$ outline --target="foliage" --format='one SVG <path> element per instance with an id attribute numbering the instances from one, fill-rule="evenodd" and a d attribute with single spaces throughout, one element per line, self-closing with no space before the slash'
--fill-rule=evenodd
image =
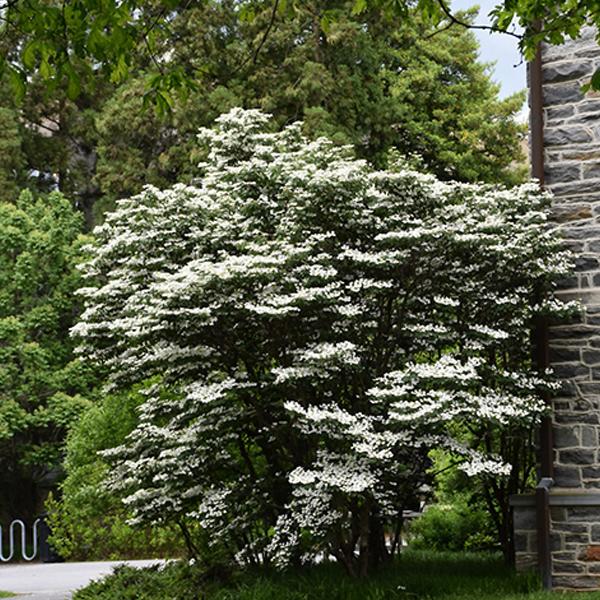
<path id="1" fill-rule="evenodd" d="M 232 580 L 224 583 L 198 580 L 196 569 L 173 563 L 163 570 L 149 569 L 141 572 L 128 568 L 119 569 L 117 573 L 100 582 L 91 584 L 75 594 L 75 600 L 156 600 L 166 598 L 181 600 L 203 598 L 207 600 L 347 600 L 412 600 L 416 598 L 466 600 L 542 600 L 548 596 L 539 591 L 539 582 L 529 574 L 517 574 L 503 566 L 498 556 L 492 554 L 419 552 L 409 551 L 391 565 L 374 573 L 370 578 L 359 581 L 349 581 L 338 566 L 328 563 L 278 574 L 262 570 L 234 574 Z M 566 600 L 581 596 L 567 595 Z"/>
<path id="2" fill-rule="evenodd" d="M 91 380 L 90 368 L 83 362 L 74 360 L 68 330 L 75 317 L 77 304 L 74 294 L 80 283 L 80 277 L 75 265 L 82 257 L 81 218 L 59 192 L 37 198 L 24 191 L 15 203 L 0 202 L 0 487 L 3 491 L 0 512 L 2 518 L 12 515 L 29 518 L 35 510 L 44 486 L 49 486 L 59 470 L 64 434 L 88 403 L 83 397 Z"/>
<path id="3" fill-rule="evenodd" d="M 488 550 L 496 547 L 496 536 L 487 511 L 480 506 L 474 506 L 468 502 L 470 494 L 466 493 L 461 495 L 454 495 L 452 503 L 435 503 L 428 506 L 422 516 L 418 518 L 409 525 L 411 549 L 426 549 L 438 551 L 475 551 Z"/>
<path id="4" fill-rule="evenodd" d="M 185 71 L 195 89 L 188 95 L 171 94 L 169 113 L 160 114 L 142 107 L 149 84 L 165 65 L 152 62 L 145 45 L 129 56 L 130 72 L 127 81 L 117 85 L 96 69 L 90 79 L 84 63 L 76 68 L 80 90 L 75 100 L 69 97 L 67 84 L 51 86 L 39 72 L 28 77 L 24 99 L 16 103 L 9 90 L 9 74 L 0 77 L 3 133 L 0 140 L 0 179 L 5 182 L 5 199 L 16 197 L 16 190 L 26 186 L 43 193 L 59 188 L 84 214 L 87 228 L 92 228 L 116 199 L 138 193 L 145 182 L 161 187 L 192 180 L 197 156 L 196 134 L 199 127 L 210 126 L 218 115 L 236 106 L 258 107 L 274 115 L 278 127 L 303 118 L 305 134 L 312 138 L 325 135 L 339 143 L 354 143 L 360 156 L 380 166 L 387 164 L 390 152 L 422 156 L 423 166 L 440 177 L 510 183 L 522 177 L 524 168 L 513 170 L 512 163 L 523 161 L 519 144 L 525 129 L 514 121 L 522 105 L 522 94 L 500 101 L 487 66 L 478 61 L 478 45 L 472 33 L 462 27 L 452 27 L 433 36 L 432 26 L 415 14 L 398 22 L 381 8 L 353 14 L 351 0 L 315 0 L 278 13 L 264 43 L 258 47 L 273 14 L 270 3 L 257 3 L 240 11 L 240 2 L 208 0 L 174 5 L 169 17 L 169 35 L 158 46 L 157 54 L 170 60 L 170 68 Z M 13 58 L 26 47 L 29 34 L 14 28 L 3 37 L 3 47 Z M 147 5 L 146 10 L 157 18 L 156 6 Z M 471 12 L 460 16 L 468 22 L 475 17 Z"/>
<path id="5" fill-rule="evenodd" d="M 109 384 L 116 389 L 160 375 L 162 381 L 147 388 L 139 424 L 125 444 L 113 451 L 112 487 L 122 491 L 138 523 L 157 523 L 191 517 L 203 526 L 213 547 L 228 553 L 232 561 L 291 563 L 331 553 L 353 574 L 363 574 L 390 555 L 383 534 L 396 530 L 400 513 L 426 475 L 430 448 L 445 448 L 469 475 L 508 475 L 511 467 L 484 447 L 468 446 L 470 432 L 476 440 L 508 425 L 535 423 L 544 407 L 538 393 L 550 385 L 531 368 L 530 326 L 537 314 L 560 312 L 562 305 L 546 297 L 557 277 L 571 267 L 554 230 L 547 225 L 549 198 L 531 184 L 512 189 L 443 182 L 407 169 L 376 171 L 324 138 L 311 142 L 300 135 L 300 123 L 276 133 L 264 133 L 269 119 L 261 112 L 236 109 L 218 119 L 218 129 L 201 132 L 208 150 L 199 187 L 179 185 L 163 192 L 151 187 L 135 198 L 123 200 L 96 232 L 97 244 L 84 270 L 86 308 L 74 330 L 86 356 L 110 369 Z"/>
<path id="6" fill-rule="evenodd" d="M 102 2 L 98 0 L 74 0 L 62 5 L 42 0 L 7 0 L 2 7 L 4 14 L 4 37 L 8 39 L 0 48 L 2 65 L 9 75 L 17 95 L 23 95 L 32 74 L 42 78 L 47 85 L 64 88 L 71 100 L 80 95 L 83 83 L 103 74 L 114 82 L 121 82 L 137 67 L 135 57 L 140 54 L 157 67 L 157 72 L 148 78 L 148 96 L 160 109 L 167 110 L 172 103 L 173 93 L 194 88 L 192 72 L 181 67 L 165 49 L 174 34 L 172 27 L 173 15 L 181 5 L 177 0 L 156 0 L 150 3 L 133 0 L 119 4 Z M 494 29 L 508 31 L 515 20 L 524 27 L 524 34 L 511 34 L 518 37 L 527 58 L 531 58 L 540 39 L 560 44 L 566 37 L 576 37 L 586 22 L 600 24 L 600 13 L 596 4 L 590 0 L 575 5 L 567 1 L 551 3 L 546 0 L 504 0 L 494 8 Z M 345 4 L 342 16 L 364 14 L 375 11 L 383 11 L 398 22 L 409 18 L 415 13 L 441 30 L 453 23 L 462 23 L 460 16 L 454 15 L 445 0 L 354 0 Z M 313 0 L 271 0 L 267 4 L 253 0 L 245 0 L 238 4 L 238 11 L 245 20 L 251 21 L 266 8 L 269 17 L 260 20 L 261 30 L 254 43 L 247 60 L 255 59 L 270 34 L 278 16 L 289 16 L 314 7 Z M 340 16 L 337 6 L 315 15 L 317 21 L 326 25 L 335 24 Z M 543 20 L 542 32 L 538 32 L 535 25 Z M 15 36 L 22 40 L 21 44 L 10 43 Z"/>
<path id="7" fill-rule="evenodd" d="M 511 467 L 510 476 L 504 478 L 484 475 L 471 482 L 445 452 L 431 452 L 432 464 L 431 471 L 434 476 L 433 507 L 438 506 L 431 515 L 427 515 L 423 526 L 436 527 L 435 521 L 440 520 L 439 527 L 448 531 L 455 530 L 459 539 L 471 524 L 476 527 L 477 518 L 481 520 L 479 529 L 482 533 L 468 544 L 476 546 L 478 542 L 489 547 L 490 536 L 501 549 L 508 565 L 513 565 L 515 556 L 513 514 L 510 504 L 510 496 L 527 492 L 535 485 L 536 445 L 534 441 L 536 427 L 513 424 L 500 430 L 481 432 L 467 435 L 473 440 L 478 436 L 481 443 L 503 458 Z M 435 538 L 435 531 L 430 534 Z"/>
<path id="8" fill-rule="evenodd" d="M 140 112 L 140 98 L 144 89 L 145 75 L 121 87 L 104 106 L 97 119 L 99 137 L 96 182 L 105 193 L 114 199 L 138 193 L 145 182 L 161 187 L 177 182 L 191 182 L 197 153 L 196 134 L 199 127 L 211 125 L 217 116 L 235 106 L 258 107 L 273 115 L 278 127 L 303 118 L 305 134 L 312 139 L 324 135 L 339 144 L 352 143 L 360 156 L 381 167 L 390 160 L 389 152 L 421 157 L 422 167 L 444 179 L 513 183 L 524 175 L 513 163 L 521 161 L 520 141 L 525 129 L 514 121 L 523 104 L 523 93 L 499 101 L 497 85 L 492 82 L 488 66 L 478 61 L 478 44 L 472 32 L 456 26 L 431 37 L 432 28 L 415 18 L 396 24 L 380 10 L 364 15 L 351 15 L 348 0 L 319 1 L 297 8 L 291 16 L 279 18 L 256 62 L 247 59 L 270 14 L 267 6 L 250 21 L 241 20 L 236 1 L 214 2 L 185 8 L 173 20 L 174 35 L 169 44 L 180 65 L 191 71 L 201 63 L 202 72 L 196 81 L 198 89 L 185 101 L 174 101 L 172 114 L 161 118 L 152 112 Z M 333 10 L 336 20 L 323 24 L 319 16 Z M 468 20 L 475 18 L 471 13 L 463 17 Z"/>
<path id="9" fill-rule="evenodd" d="M 25 168 L 25 159 L 22 146 L 22 136 L 18 121 L 18 113 L 10 108 L 3 106 L 0 111 L 0 187 L 3 191 L 3 199 L 13 201 L 17 199 L 20 185 L 24 182 Z"/>
<path id="10" fill-rule="evenodd" d="M 136 392 L 114 396 L 110 395 L 89 407 L 70 431 L 67 439 L 64 466 L 66 476 L 60 487 L 60 501 L 51 500 L 46 503 L 52 535 L 50 541 L 62 558 L 74 560 L 100 560 L 168 556 L 173 557 L 181 555 L 184 551 L 172 527 L 136 529 L 127 524 L 128 515 L 119 498 L 109 492 L 103 484 L 108 468 L 106 462 L 98 455 L 99 451 L 121 444 L 137 423 L 137 409 L 143 398 Z"/>

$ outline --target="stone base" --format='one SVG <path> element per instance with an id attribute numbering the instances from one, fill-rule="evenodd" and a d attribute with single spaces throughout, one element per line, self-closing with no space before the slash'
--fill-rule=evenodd
<path id="1" fill-rule="evenodd" d="M 600 589 L 600 492 L 584 489 L 552 488 L 549 495 L 550 516 L 552 579 L 552 588 L 559 590 L 593 590 Z M 515 538 L 515 557 L 518 570 L 530 569 L 538 565 L 537 534 L 537 521 L 534 495 L 517 495 L 510 499 L 513 510 Z"/>

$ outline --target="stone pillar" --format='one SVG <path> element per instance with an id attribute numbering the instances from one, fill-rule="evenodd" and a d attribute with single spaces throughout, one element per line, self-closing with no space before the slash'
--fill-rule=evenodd
<path id="1" fill-rule="evenodd" d="M 600 455 L 599 451 L 600 409 L 600 93 L 592 92 L 584 95 L 581 88 L 600 65 L 600 48 L 595 40 L 595 30 L 586 28 L 580 39 L 558 46 L 545 46 L 542 51 L 543 75 L 544 149 L 545 185 L 554 194 L 553 209 L 554 217 L 560 223 L 566 242 L 576 253 L 576 273 L 563 283 L 559 296 L 565 300 L 580 299 L 587 309 L 579 321 L 552 327 L 550 333 L 550 360 L 556 375 L 565 381 L 561 392 L 553 401 L 554 465 L 555 486 L 550 494 L 553 587 L 560 589 L 600 589 Z M 517 565 L 522 568 L 532 566 L 537 561 L 535 510 L 532 497 L 521 497 L 514 500 Z"/>

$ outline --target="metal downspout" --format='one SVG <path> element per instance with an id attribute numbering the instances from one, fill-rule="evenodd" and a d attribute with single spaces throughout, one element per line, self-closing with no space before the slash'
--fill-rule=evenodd
<path id="1" fill-rule="evenodd" d="M 540 481 L 535 490 L 535 498 L 537 518 L 537 539 L 538 561 L 543 587 L 546 591 L 552 589 L 552 569 L 550 535 L 550 523 L 549 490 L 553 483 L 553 454 L 552 421 L 550 416 L 545 416 L 542 421 L 540 431 Z M 535 58 L 529 65 L 530 122 L 531 142 L 531 172 L 533 177 L 539 180 L 540 186 L 544 187 L 544 128 L 541 45 L 538 45 Z M 535 356 L 538 370 L 545 371 L 549 366 L 549 346 L 548 325 L 545 320 L 540 320 L 535 329 Z M 551 401 L 546 396 L 545 400 L 548 405 Z"/>

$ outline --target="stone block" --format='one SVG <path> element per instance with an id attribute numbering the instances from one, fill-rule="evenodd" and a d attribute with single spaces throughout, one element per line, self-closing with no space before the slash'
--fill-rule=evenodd
<path id="1" fill-rule="evenodd" d="M 587 573 L 590 575 L 599 575 L 600 573 L 600 563 L 588 563 L 587 566 Z"/>
<path id="2" fill-rule="evenodd" d="M 576 325 L 562 326 L 550 327 L 550 337 L 556 339 L 584 339 L 599 335 L 599 329 L 593 326 L 580 324 Z"/>
<path id="3" fill-rule="evenodd" d="M 582 563 L 571 561 L 552 561 L 552 568 L 553 574 L 557 575 L 566 574 L 581 574 L 586 572 L 586 566 Z"/>
<path id="4" fill-rule="evenodd" d="M 591 590 L 600 588 L 600 581 L 598 577 L 592 576 L 577 575 L 569 576 L 565 575 L 563 576 L 553 576 L 552 583 L 553 588 L 557 590 L 580 589 L 586 589 Z"/>
<path id="5" fill-rule="evenodd" d="M 584 198 L 579 197 L 585 194 L 594 194 L 593 200 L 600 198 L 600 181 L 590 178 L 569 182 L 552 184 L 547 186 L 553 193 L 556 197 L 564 201 L 572 198 L 580 201 L 584 199 Z"/>
<path id="6" fill-rule="evenodd" d="M 580 360 L 580 348 L 576 346 L 572 347 L 568 346 L 550 346 L 549 351 L 550 362 L 575 362 Z"/>
<path id="7" fill-rule="evenodd" d="M 587 204 L 567 203 L 569 204 L 555 205 L 552 208 L 552 218 L 556 221 L 562 223 L 587 219 L 593 218 L 591 204 Z"/>
<path id="8" fill-rule="evenodd" d="M 573 60 L 556 63 L 551 63 L 543 68 L 543 82 L 558 82 L 572 80 L 586 76 L 590 76 L 593 72 L 593 65 L 588 61 Z"/>
<path id="9" fill-rule="evenodd" d="M 516 506 L 514 509 L 513 519 L 514 523 L 514 527 L 516 531 L 527 530 L 535 531 L 537 527 L 536 514 L 535 507 L 526 507 Z"/>
<path id="10" fill-rule="evenodd" d="M 564 427 L 566 426 L 556 426 L 553 428 L 554 448 L 560 448 L 577 447 L 581 444 L 577 429 L 572 426 Z"/>
<path id="11" fill-rule="evenodd" d="M 580 255 L 575 257 L 575 271 L 579 272 L 584 271 L 589 271 L 596 270 L 600 268 L 600 264 L 597 257 L 590 255 Z"/>
<path id="12" fill-rule="evenodd" d="M 577 448 L 575 449 L 565 449 L 559 451 L 559 460 L 561 464 L 571 464 L 580 466 L 585 465 L 590 465 L 596 463 L 596 450 Z"/>
<path id="13" fill-rule="evenodd" d="M 572 551 L 559 551 L 551 553 L 553 560 L 568 561 L 575 561 L 577 560 L 576 556 L 576 552 Z"/>
<path id="14" fill-rule="evenodd" d="M 561 159 L 564 160 L 587 161 L 594 160 L 600 160 L 600 146 L 597 144 L 592 144 L 587 146 L 564 149 L 561 152 Z"/>
<path id="15" fill-rule="evenodd" d="M 598 58 L 598 46 L 586 46 L 582 47 L 574 52 L 573 56 L 579 58 Z"/>
<path id="16" fill-rule="evenodd" d="M 590 540 L 589 535 L 586 531 L 586 533 L 564 534 L 564 544 L 567 546 L 571 546 L 575 544 L 589 544 Z M 563 547 L 560 545 L 555 549 L 560 549 Z"/>
<path id="17" fill-rule="evenodd" d="M 591 239 L 600 239 L 600 227 L 593 225 L 585 225 L 579 224 L 577 225 L 562 227 L 561 232 L 566 239 L 580 240 Z"/>
<path id="18" fill-rule="evenodd" d="M 583 164 L 582 169 L 582 174 L 584 178 L 596 178 L 600 177 L 600 163 L 594 162 L 588 162 Z"/>
<path id="19" fill-rule="evenodd" d="M 572 408 L 573 412 L 584 412 L 586 413 L 594 409 L 594 404 L 591 399 L 592 398 L 586 397 L 582 397 L 580 396 L 572 401 Z"/>
<path id="20" fill-rule="evenodd" d="M 575 110 L 574 106 L 570 105 L 551 107 L 545 109 L 545 118 L 546 122 L 554 120 L 558 120 L 563 121 L 568 118 L 573 116 L 575 114 Z"/>
<path id="21" fill-rule="evenodd" d="M 590 541 L 594 543 L 600 543 L 600 515 L 599 518 L 599 523 L 597 524 L 592 524 L 590 532 Z"/>
<path id="22" fill-rule="evenodd" d="M 582 469 L 582 479 L 600 479 L 600 466 L 595 466 L 591 467 L 589 466 L 583 466 Z"/>
<path id="23" fill-rule="evenodd" d="M 581 487 L 582 483 L 581 478 L 581 472 L 579 467 L 573 466 L 555 465 L 554 470 L 554 478 L 556 486 L 561 487 Z"/>
<path id="24" fill-rule="evenodd" d="M 575 507 L 570 507 L 568 511 L 570 521 L 575 522 L 585 522 L 596 523 L 600 522 L 600 506 L 577 506 Z"/>
<path id="25" fill-rule="evenodd" d="M 590 382 L 578 382 L 577 386 L 581 394 L 587 397 L 592 396 L 600 396 L 600 383 L 594 381 Z"/>
<path id="26" fill-rule="evenodd" d="M 587 113 L 593 115 L 597 114 L 600 109 L 600 99 L 592 96 L 586 96 L 576 107 L 577 114 L 580 116 Z"/>
<path id="27" fill-rule="evenodd" d="M 579 125 L 546 128 L 544 134 L 544 143 L 546 147 L 567 145 L 572 144 L 589 143 L 594 140 L 594 136 L 591 130 L 587 127 Z M 561 181 L 570 181 L 564 179 Z M 579 174 L 576 178 L 579 179 Z"/>
<path id="28" fill-rule="evenodd" d="M 588 523 L 575 523 L 567 521 L 553 521 L 551 525 L 551 530 L 558 532 L 562 532 L 570 534 L 578 534 L 576 535 L 585 534 L 585 542 L 589 541 L 588 537 L 589 527 L 590 527 Z"/>
<path id="29" fill-rule="evenodd" d="M 600 349 L 583 349 L 581 353 L 583 363 L 590 366 L 595 365 L 600 365 Z M 600 317 L 599 315 L 587 315 L 586 321 L 589 323 L 588 319 L 593 318 L 599 319 Z"/>
<path id="30" fill-rule="evenodd" d="M 598 326 L 600 325 L 600 315 L 596 314 L 595 315 L 589 314 L 588 314 L 585 319 L 587 324 L 591 325 Z M 599 274 L 595 274 L 594 279 L 598 278 Z"/>
<path id="31" fill-rule="evenodd" d="M 591 544 L 586 548 L 584 560 L 594 562 L 600 562 L 600 545 Z"/>
<path id="32" fill-rule="evenodd" d="M 545 170 L 545 183 L 547 184 L 558 183 L 568 181 L 577 180 L 581 178 L 582 173 L 580 165 L 570 162 L 563 164 L 549 164 Z M 589 211 L 589 216 L 591 216 L 591 211 Z M 565 219 L 569 221 L 574 219 Z"/>
<path id="33" fill-rule="evenodd" d="M 558 414 L 555 414 L 554 418 L 556 423 L 565 424 L 599 424 L 599 418 L 597 414 L 589 413 L 574 414 L 566 413 L 562 413 Z M 562 485 L 568 485 L 566 484 L 559 484 Z"/>
<path id="34" fill-rule="evenodd" d="M 560 379 L 587 380 L 590 380 L 590 368 L 579 362 L 573 362 L 571 363 L 556 363 L 552 365 L 552 368 L 556 377 Z"/>
<path id="35" fill-rule="evenodd" d="M 587 447 L 591 447 L 598 448 L 599 444 L 598 441 L 598 429 L 594 427 L 588 426 L 582 426 L 580 434 L 581 442 L 582 446 Z"/>
<path id="36" fill-rule="evenodd" d="M 548 106 L 564 104 L 578 102 L 584 98 L 581 88 L 581 85 L 577 82 L 570 82 L 568 83 L 544 85 L 543 92 L 544 105 Z"/>

